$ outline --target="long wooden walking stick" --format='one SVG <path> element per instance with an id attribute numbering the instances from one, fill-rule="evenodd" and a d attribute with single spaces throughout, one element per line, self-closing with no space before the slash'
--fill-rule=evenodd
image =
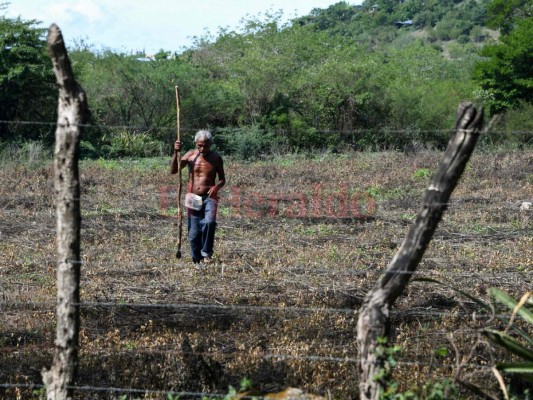
<path id="1" fill-rule="evenodd" d="M 181 149 L 178 153 L 178 191 L 177 195 L 178 221 L 178 232 L 177 247 L 176 258 L 181 258 L 182 230 L 182 210 L 181 203 L 182 181 L 181 154 Z M 180 127 L 180 106 L 178 86 L 175 86 L 176 99 L 177 117 L 177 141 L 181 142 Z"/>

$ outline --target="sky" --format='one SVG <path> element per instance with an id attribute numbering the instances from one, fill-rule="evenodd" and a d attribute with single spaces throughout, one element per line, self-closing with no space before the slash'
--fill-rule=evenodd
<path id="1" fill-rule="evenodd" d="M 324 9 L 341 0 L 172 0 L 2 0 L 10 4 L 3 12 L 6 17 L 42 21 L 39 26 L 48 28 L 52 23 L 56 23 L 61 30 L 67 46 L 71 46 L 82 41 L 90 45 L 93 50 L 111 49 L 116 52 L 131 53 L 143 52 L 153 54 L 162 49 L 173 52 L 180 52 L 193 45 L 193 38 L 204 36 L 209 33 L 216 36 L 220 28 L 238 29 L 243 18 L 264 16 L 269 12 L 283 11 L 283 21 L 307 14 L 314 8 Z M 349 4 L 361 4 L 362 0 L 351 0 Z"/>

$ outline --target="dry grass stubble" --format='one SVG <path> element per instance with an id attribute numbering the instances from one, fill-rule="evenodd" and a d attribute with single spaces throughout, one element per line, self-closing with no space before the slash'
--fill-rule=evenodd
<path id="1" fill-rule="evenodd" d="M 245 164 L 227 160 L 228 184 L 220 204 L 215 266 L 203 271 L 195 270 L 189 260 L 185 236 L 184 259 L 174 259 L 177 225 L 172 205 L 175 200 L 175 177 L 168 175 L 168 160 L 161 160 L 150 168 L 131 162 L 116 163 L 86 162 L 81 163 L 82 209 L 82 322 L 79 385 L 173 391 L 225 393 L 229 385 L 237 386 L 242 377 L 249 377 L 262 390 L 276 390 L 292 385 L 313 393 L 345 399 L 358 398 L 355 341 L 356 310 L 397 249 L 415 216 L 424 190 L 442 155 L 434 152 L 411 154 L 388 152 L 327 156 L 313 159 L 287 158 Z M 494 285 L 518 296 L 530 286 L 533 245 L 531 224 L 524 224 L 518 208 L 520 201 L 531 200 L 533 181 L 532 152 L 475 154 L 416 275 L 429 276 L 452 283 L 475 295 L 486 297 L 486 290 Z M 2 299 L 0 342 L 1 356 L 0 383 L 41 383 L 40 370 L 51 363 L 54 331 L 55 273 L 55 220 L 53 206 L 53 173 L 49 165 L 34 169 L 11 165 L 1 168 L 1 237 L 0 268 Z M 487 367 L 493 362 L 494 350 L 478 341 L 476 330 L 487 322 L 487 316 L 476 316 L 474 305 L 447 288 L 414 281 L 398 302 L 393 319 L 392 340 L 403 347 L 395 377 L 407 387 L 453 375 L 458 369 L 458 359 L 467 362 L 460 372 L 474 383 L 492 381 Z M 79 398 L 114 398 L 118 393 L 79 391 Z M 3 389 L 3 398 L 13 398 L 15 389 Z M 20 391 L 22 398 L 30 398 L 30 390 Z M 344 197 L 356 200 L 343 204 Z M 446 354 L 434 352 L 446 347 Z M 164 397 L 155 393 L 143 397 Z"/>

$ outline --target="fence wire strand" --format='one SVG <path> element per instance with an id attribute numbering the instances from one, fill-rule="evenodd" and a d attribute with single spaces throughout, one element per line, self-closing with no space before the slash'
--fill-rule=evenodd
<path id="1" fill-rule="evenodd" d="M 10 120 L 0 120 L 0 124 L 23 125 L 35 125 L 64 127 L 71 126 L 80 127 L 88 129 L 110 129 L 138 131 L 151 131 L 155 130 L 175 132 L 176 128 L 175 126 L 162 127 L 137 125 L 111 125 L 89 124 L 72 124 L 68 125 L 55 122 L 47 121 Z M 437 129 L 420 129 L 416 128 L 408 129 L 388 129 L 384 127 L 374 129 L 369 128 L 365 129 L 339 130 L 316 130 L 320 134 L 330 134 L 334 133 L 343 134 L 356 134 L 372 132 L 385 132 L 394 134 L 411 133 L 424 133 L 429 134 L 450 133 L 454 130 L 449 128 Z M 533 131 L 522 130 L 500 131 L 491 130 L 489 134 L 502 134 L 523 135 L 532 134 Z M 187 128 L 185 127 L 180 130 L 187 132 L 197 132 L 201 128 Z"/>

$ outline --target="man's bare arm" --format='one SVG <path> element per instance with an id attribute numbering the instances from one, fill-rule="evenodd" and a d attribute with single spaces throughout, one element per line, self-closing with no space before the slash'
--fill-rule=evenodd
<path id="1" fill-rule="evenodd" d="M 219 158 L 217 167 L 218 182 L 208 191 L 208 196 L 211 197 L 216 197 L 219 190 L 225 185 L 226 181 L 222 158 Z"/>
<path id="2" fill-rule="evenodd" d="M 171 163 L 171 174 L 176 174 L 178 171 L 178 157 L 179 151 L 175 149 Z M 189 151 L 180 160 L 182 169 L 186 166 L 187 166 L 188 159 L 190 155 L 193 151 Z"/>

